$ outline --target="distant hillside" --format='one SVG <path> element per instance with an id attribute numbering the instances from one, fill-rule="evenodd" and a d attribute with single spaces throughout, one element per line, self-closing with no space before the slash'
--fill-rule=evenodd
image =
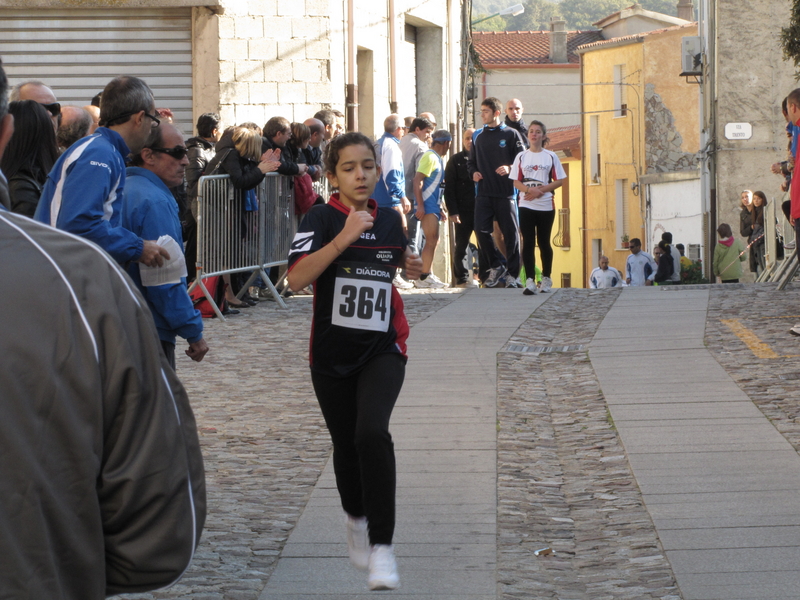
<path id="1" fill-rule="evenodd" d="M 520 31 L 547 30 L 553 16 L 560 16 L 565 19 L 567 30 L 583 30 L 594 29 L 592 24 L 607 16 L 633 4 L 633 0 L 473 0 L 473 21 L 492 15 L 517 3 L 523 4 L 526 12 L 515 17 L 495 17 L 474 25 L 474 31 Z M 677 17 L 677 0 L 640 0 L 639 4 L 645 9 Z"/>

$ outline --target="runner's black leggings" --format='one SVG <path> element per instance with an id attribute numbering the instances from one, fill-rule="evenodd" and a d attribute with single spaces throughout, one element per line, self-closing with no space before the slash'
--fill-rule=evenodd
<path id="1" fill-rule="evenodd" d="M 542 277 L 551 277 L 553 257 L 553 252 L 550 239 L 555 216 L 555 210 L 545 211 L 536 210 L 520 207 L 519 212 L 520 229 L 523 239 L 522 259 L 527 278 L 535 279 L 535 246 L 539 247 L 542 264 Z"/>
<path id="2" fill-rule="evenodd" d="M 312 372 L 312 383 L 333 443 L 333 462 L 337 485 L 343 509 L 353 517 L 367 516 L 369 524 L 370 544 L 391 544 L 395 525 L 395 504 L 396 472 L 393 442 L 388 428 L 392 411 L 403 384 L 405 371 L 405 359 L 397 353 L 384 353 L 373 357 L 360 372 L 346 378 L 336 378 Z"/>

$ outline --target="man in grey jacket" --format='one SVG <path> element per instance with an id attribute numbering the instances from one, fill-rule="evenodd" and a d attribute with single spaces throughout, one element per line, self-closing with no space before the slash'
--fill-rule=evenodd
<path id="1" fill-rule="evenodd" d="M 0 356 L 4 357 L 0 377 L 0 588 L 3 599 L 58 598 L 62 600 L 100 600 L 117 593 L 143 592 L 171 585 L 180 578 L 188 566 L 199 541 L 206 515 L 205 482 L 196 426 L 186 393 L 163 355 L 147 303 L 110 256 L 86 240 L 0 209 L 0 279 L 14 284 L 0 286 Z M 0 107 L 5 105 L 8 84 L 0 67 Z M 20 294 L 34 302 L 20 309 Z"/>
<path id="2" fill-rule="evenodd" d="M 109 594 L 149 591 L 175 583 L 189 565 L 201 534 L 206 512 L 204 475 L 195 422 L 185 391 L 164 357 L 147 303 L 113 260 L 88 241 L 0 209 L 0 278 L 15 284 L 0 286 L 0 352 L 4 362 L 0 374 L 0 435 L 3 458 L 0 462 L 0 586 L 3 599 L 54 598 L 65 600 L 100 600 Z M 20 310 L 19 293 L 37 303 Z"/>
<path id="3" fill-rule="evenodd" d="M 429 150 L 428 144 L 435 126 L 426 118 L 417 117 L 413 120 L 408 133 L 400 139 L 400 147 L 404 170 L 406 193 L 406 197 L 410 200 L 414 198 L 413 183 L 419 162 L 423 154 Z M 414 215 L 416 207 L 412 207 L 407 222 L 409 247 L 414 252 L 418 252 L 419 222 Z"/>

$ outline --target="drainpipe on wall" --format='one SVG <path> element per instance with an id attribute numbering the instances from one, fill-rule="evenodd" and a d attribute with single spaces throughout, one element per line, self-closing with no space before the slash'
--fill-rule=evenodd
<path id="1" fill-rule="evenodd" d="M 355 41 L 354 6 L 355 0 L 347 0 L 347 70 L 346 93 L 346 115 L 348 131 L 358 131 L 358 90 L 356 74 L 357 60 L 357 49 Z"/>
<path id="2" fill-rule="evenodd" d="M 701 39 L 701 45 L 703 52 L 703 79 L 700 88 L 700 146 L 702 154 L 701 161 L 701 196 L 703 200 L 704 223 L 702 257 L 704 261 L 703 269 L 704 275 L 710 280 L 714 280 L 711 265 L 716 239 L 717 207 L 716 186 L 716 87 L 715 83 L 716 63 L 716 9 L 714 0 L 702 0 L 699 4 L 698 33 Z"/>
<path id="3" fill-rule="evenodd" d="M 582 287 L 586 287 L 588 280 L 587 262 L 589 255 L 589 241 L 587 237 L 587 189 L 585 172 L 586 170 L 586 159 L 588 156 L 590 162 L 591 142 L 586 134 L 586 126 L 585 128 L 586 117 L 584 103 L 584 88 L 581 87 L 580 97 L 581 101 L 580 113 L 581 115 L 581 179 L 582 195 L 581 199 L 582 205 L 582 227 L 581 232 L 582 240 L 581 242 L 583 254 L 582 269 Z M 580 59 L 580 81 L 584 83 L 584 66 L 583 57 L 581 54 Z"/>
<path id="4" fill-rule="evenodd" d="M 395 11 L 395 0 L 388 0 L 389 34 L 389 58 L 390 100 L 390 112 L 395 115 L 398 111 L 397 92 L 397 17 Z"/>

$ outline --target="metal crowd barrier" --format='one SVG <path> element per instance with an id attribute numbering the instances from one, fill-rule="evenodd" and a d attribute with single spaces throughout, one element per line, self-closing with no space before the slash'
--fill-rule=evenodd
<path id="1" fill-rule="evenodd" d="M 331 188 L 326 176 L 323 174 L 318 181 L 312 183 L 312 185 L 314 192 L 321 196 L 327 202 L 333 190 Z"/>
<path id="2" fill-rule="evenodd" d="M 794 239 L 794 232 L 786 220 L 780 207 L 783 202 L 789 199 L 789 192 L 786 192 L 780 200 L 773 198 L 764 211 L 764 226 L 766 249 L 767 268 L 755 281 L 760 282 L 779 282 L 778 290 L 783 290 L 793 278 L 798 269 L 797 248 L 790 253 L 784 250 L 784 257 L 781 261 L 777 259 L 777 238 L 780 237 L 785 242 Z"/>
<path id="3" fill-rule="evenodd" d="M 220 319 L 225 319 L 202 280 L 206 277 L 245 272 L 253 272 L 237 296 L 243 295 L 259 275 L 280 306 L 286 308 L 285 303 L 265 272 L 271 267 L 287 264 L 287 257 L 297 226 L 294 210 L 294 200 L 291 178 L 272 173 L 267 175 L 256 190 L 258 210 L 245 211 L 245 193 L 232 187 L 228 175 L 202 176 L 198 184 L 197 247 L 197 271 L 195 280 L 190 289 L 198 285 Z"/>

